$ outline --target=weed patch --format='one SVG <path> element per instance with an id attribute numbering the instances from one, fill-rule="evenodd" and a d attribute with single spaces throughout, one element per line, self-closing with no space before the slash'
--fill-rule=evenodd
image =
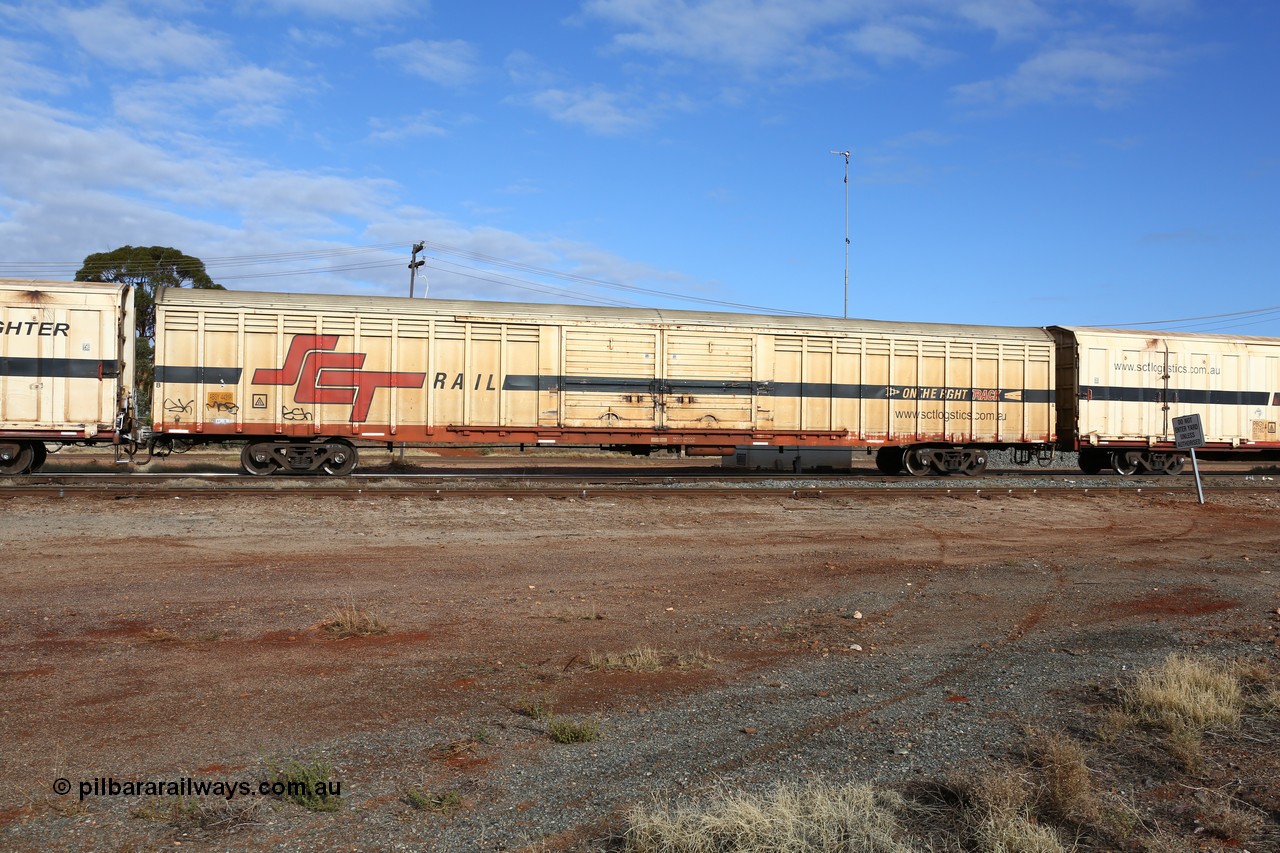
<path id="1" fill-rule="evenodd" d="M 1243 701 L 1240 685 L 1230 666 L 1207 659 L 1172 654 L 1160 667 L 1140 673 L 1128 691 L 1125 704 L 1130 711 L 1149 724 L 1174 732 L 1184 729 L 1200 731 L 1215 726 L 1234 726 L 1239 722 Z"/>
<path id="2" fill-rule="evenodd" d="M 553 705 L 549 697 L 540 696 L 538 697 L 526 697 L 517 704 L 516 712 L 531 719 L 538 721 L 545 721 L 551 719 L 554 715 Z"/>
<path id="3" fill-rule="evenodd" d="M 375 613 L 359 608 L 353 602 L 334 609 L 329 619 L 321 623 L 323 630 L 332 637 L 339 639 L 387 634 L 388 627 Z"/>
<path id="4" fill-rule="evenodd" d="M 341 783 L 335 780 L 332 765 L 326 761 L 301 762 L 292 760 L 283 765 L 272 767 L 272 793 L 280 798 L 294 803 L 310 811 L 335 811 L 341 806 Z"/>
<path id="5" fill-rule="evenodd" d="M 462 808 L 464 802 L 460 793 L 455 790 L 444 792 L 433 792 L 415 787 L 407 790 L 404 801 L 413 808 L 419 810 L 448 815 Z"/>
<path id="6" fill-rule="evenodd" d="M 599 654 L 591 651 L 587 663 L 587 668 L 592 671 L 618 670 L 632 672 L 657 672 L 669 668 L 674 668 L 682 671 L 711 668 L 717 659 L 702 651 L 686 654 L 661 651 L 646 647 L 641 647 L 622 653 Z"/>
<path id="7" fill-rule="evenodd" d="M 158 797 L 144 800 L 130 811 L 130 815 L 137 819 L 167 823 L 179 830 L 199 829 L 209 831 L 233 831 L 240 828 L 260 824 L 265 812 L 270 808 L 266 801 L 255 799 L 237 799 L 233 800 L 174 797 Z"/>
<path id="8" fill-rule="evenodd" d="M 548 736 L 556 743 L 569 744 L 598 741 L 602 735 L 599 720 L 595 718 L 580 720 L 558 716 L 554 716 L 547 722 Z"/>
<path id="9" fill-rule="evenodd" d="M 629 814 L 625 842 L 628 853 L 702 853 L 706 851 L 732 851 L 736 853 L 772 853 L 777 850 L 804 853 L 834 853 L 857 850 L 861 853 L 908 853 L 912 849 L 900 840 L 902 828 L 897 815 L 903 806 L 901 796 L 862 785 L 833 786 L 817 783 L 801 787 L 784 784 L 763 795 L 721 793 L 707 804 L 636 807 Z"/>

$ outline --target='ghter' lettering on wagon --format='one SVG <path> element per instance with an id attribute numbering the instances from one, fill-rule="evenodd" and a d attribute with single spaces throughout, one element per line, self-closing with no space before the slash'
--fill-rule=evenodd
<path id="1" fill-rule="evenodd" d="M 10 321 L 4 323 L 0 323 L 0 327 L 5 335 L 23 335 L 49 337 L 56 336 L 68 336 L 69 328 L 69 323 L 60 322 Z"/>

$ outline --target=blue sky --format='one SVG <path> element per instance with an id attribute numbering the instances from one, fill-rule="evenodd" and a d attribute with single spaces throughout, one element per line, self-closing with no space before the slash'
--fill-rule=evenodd
<path id="1" fill-rule="evenodd" d="M 1280 5 L 1270 0 L 632 0 L 413 2 L 406 0 L 175 0 L 87 2 L 3 0 L 0 11 L 0 276 L 70 278 L 86 255 L 125 244 L 173 246 L 205 260 L 214 279 L 236 289 L 405 295 L 410 244 L 426 240 L 426 284 L 436 297 L 626 304 L 716 310 L 718 303 L 839 316 L 843 311 L 845 202 L 843 150 L 849 150 L 850 317 L 968 323 L 1136 325 L 1147 321 L 1229 315 L 1166 327 L 1280 336 L 1280 296 L 1280 111 L 1276 107 Z"/>

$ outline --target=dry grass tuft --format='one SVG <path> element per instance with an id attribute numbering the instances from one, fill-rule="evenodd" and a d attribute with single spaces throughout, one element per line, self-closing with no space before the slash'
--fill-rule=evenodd
<path id="1" fill-rule="evenodd" d="M 1166 733 L 1162 741 L 1163 748 L 1184 770 L 1190 773 L 1198 773 L 1204 768 L 1204 748 L 1202 733 L 1194 729 L 1184 727 L 1174 729 Z"/>
<path id="2" fill-rule="evenodd" d="M 969 786 L 969 795 L 973 805 L 979 811 L 1004 815 L 1027 814 L 1031 809 L 1035 786 L 1027 776 L 1008 765 L 995 764 L 976 774 Z"/>
<path id="3" fill-rule="evenodd" d="M 646 647 L 640 647 L 627 652 L 601 655 L 591 651 L 587 664 L 588 668 L 594 671 L 609 670 L 623 670 L 631 672 L 656 672 L 662 670 L 664 663 L 662 654 L 656 650 Z"/>
<path id="4" fill-rule="evenodd" d="M 625 849 L 631 853 L 775 853 L 833 853 L 856 850 L 860 853 L 909 853 L 911 848 L 900 840 L 903 832 L 898 816 L 904 807 L 901 796 L 862 785 L 834 786 L 818 783 L 803 786 L 781 785 L 763 796 L 723 792 L 703 806 L 655 806 L 633 808 L 628 816 Z"/>
<path id="5" fill-rule="evenodd" d="M 1130 714 L 1120 707 L 1109 706 L 1099 713 L 1095 737 L 1102 743 L 1114 743 L 1128 730 L 1133 726 L 1134 721 Z"/>
<path id="6" fill-rule="evenodd" d="M 1083 746 L 1065 733 L 1030 730 L 1028 734 L 1030 755 L 1041 779 L 1040 807 L 1045 812 L 1076 823 L 1088 824 L 1097 822 L 1102 814 L 1102 804 L 1096 791 L 1086 761 L 1087 756 Z"/>
<path id="7" fill-rule="evenodd" d="M 1048 826 L 1034 822 L 1032 814 L 1038 789 L 1031 779 L 1008 765 L 995 765 L 975 778 L 970 791 L 971 805 L 963 818 L 968 835 L 978 853 L 1065 853 L 1066 849 L 1055 832 Z"/>
<path id="8" fill-rule="evenodd" d="M 1141 672 L 1127 692 L 1124 704 L 1146 722 L 1173 732 L 1186 729 L 1202 731 L 1213 726 L 1235 726 L 1239 721 L 1244 702 L 1240 686 L 1231 665 L 1211 660 L 1172 654 L 1160 667 Z"/>
<path id="9" fill-rule="evenodd" d="M 155 797 L 143 800 L 130 811 L 130 816 L 137 819 L 168 823 L 177 829 L 199 829 L 209 831 L 231 831 L 248 826 L 261 824 L 270 810 L 268 802 L 260 799 L 185 798 L 187 797 Z"/>
<path id="10" fill-rule="evenodd" d="M 640 647 L 627 652 L 606 654 L 590 653 L 587 663 L 587 668 L 593 671 L 620 670 L 631 672 L 658 672 L 670 666 L 682 671 L 711 668 L 718 660 L 702 650 L 688 654 L 681 654 L 660 651 L 647 647 Z"/>
<path id="11" fill-rule="evenodd" d="M 389 628 L 375 613 L 359 608 L 353 603 L 334 608 L 329 619 L 322 622 L 321 626 L 326 633 L 338 639 L 386 634 Z"/>
<path id="12" fill-rule="evenodd" d="M 1263 660 L 1237 660 L 1232 663 L 1232 671 L 1239 681 L 1246 696 L 1246 702 L 1267 714 L 1280 711 L 1280 673 L 1271 662 Z"/>
<path id="13" fill-rule="evenodd" d="M 973 827 L 973 834 L 979 853 L 1067 853 L 1067 849 L 1052 828 L 1045 825 L 1032 822 L 1027 816 L 1020 814 L 1005 815 L 992 812 L 982 816 Z"/>
<path id="14" fill-rule="evenodd" d="M 514 711 L 524 716 L 537 721 L 546 721 L 554 717 L 554 704 L 550 697 L 544 694 L 540 696 L 523 698 L 517 705 Z"/>
<path id="15" fill-rule="evenodd" d="M 1246 842 L 1258 835 L 1265 823 L 1263 817 L 1256 813 L 1232 808 L 1229 803 L 1219 803 L 1199 813 L 1199 821 L 1209 834 L 1228 842 L 1237 843 Z"/>
<path id="16" fill-rule="evenodd" d="M 721 660 L 716 658 L 709 653 L 702 650 L 699 650 L 693 653 L 676 656 L 674 664 L 678 670 L 685 671 L 699 669 L 710 669 Z"/>

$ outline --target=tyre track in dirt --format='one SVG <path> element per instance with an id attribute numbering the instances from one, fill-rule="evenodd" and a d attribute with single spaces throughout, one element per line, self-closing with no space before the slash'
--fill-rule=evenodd
<path id="1" fill-rule="evenodd" d="M 842 727 L 892 707 L 918 699 L 937 686 L 960 681 L 974 669 L 999 651 L 1019 642 L 1043 621 L 1056 600 L 1061 597 L 1067 582 L 1065 573 L 1059 566 L 1051 565 L 1052 586 L 1014 621 L 1010 628 L 992 641 L 975 637 L 973 645 L 979 650 L 972 657 L 938 672 L 915 686 L 900 690 L 869 704 L 810 722 L 780 737 L 776 737 L 754 748 L 744 755 L 709 766 L 704 775 L 714 776 L 741 769 L 748 764 L 782 754 L 815 735 Z M 891 608 L 883 618 L 894 617 L 896 608 Z"/>

